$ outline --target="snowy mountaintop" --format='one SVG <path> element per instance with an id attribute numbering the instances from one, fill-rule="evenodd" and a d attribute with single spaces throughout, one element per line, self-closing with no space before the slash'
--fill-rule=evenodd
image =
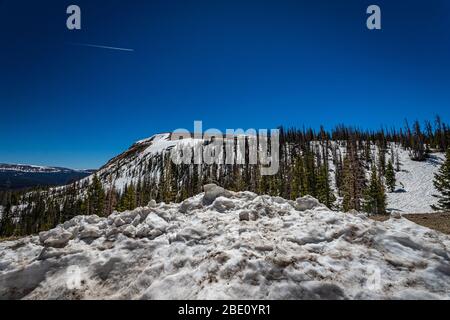
<path id="1" fill-rule="evenodd" d="M 154 135 L 148 138 L 140 140 L 131 145 L 129 149 L 107 162 L 97 173 L 97 174 L 106 186 L 114 185 L 116 189 L 121 190 L 124 188 L 125 184 L 136 183 L 143 175 L 150 159 L 157 155 L 176 147 L 189 145 L 194 146 L 203 142 L 204 140 L 189 138 L 178 140 L 171 140 L 171 133 L 163 133 Z M 154 172 L 151 174 L 156 177 L 160 173 Z"/>

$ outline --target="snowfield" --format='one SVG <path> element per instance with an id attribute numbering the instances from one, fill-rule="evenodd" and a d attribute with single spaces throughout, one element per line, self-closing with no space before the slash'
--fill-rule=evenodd
<path id="1" fill-rule="evenodd" d="M 396 192 L 392 193 L 387 193 L 387 209 L 391 211 L 398 211 L 404 213 L 428 213 L 433 212 L 431 205 L 437 203 L 437 198 L 432 195 L 440 194 L 435 188 L 433 184 L 434 175 L 439 169 L 445 159 L 445 154 L 441 153 L 432 153 L 426 161 L 422 162 L 412 161 L 407 151 L 399 149 L 400 160 L 402 164 L 400 172 L 396 172 L 397 185 L 396 186 Z"/>
<path id="2" fill-rule="evenodd" d="M 277 197 L 261 196 L 248 192 L 234 193 L 212 185 L 207 185 L 204 192 L 179 204 L 151 203 L 145 207 L 103 218 L 95 216 L 78 216 L 54 229 L 36 236 L 0 243 L 0 299 L 339 299 L 450 299 L 450 236 L 419 226 L 397 215 L 385 222 L 375 222 L 362 213 L 344 213 L 331 211 L 309 196 L 290 201 Z"/>

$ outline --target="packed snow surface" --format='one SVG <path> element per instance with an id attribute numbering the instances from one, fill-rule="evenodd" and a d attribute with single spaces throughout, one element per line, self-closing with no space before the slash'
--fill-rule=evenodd
<path id="1" fill-rule="evenodd" d="M 450 238 L 443 234 L 417 225 L 397 215 L 385 222 L 372 221 L 365 214 L 333 212 L 310 197 L 290 201 L 277 197 L 261 196 L 248 192 L 235 193 L 209 184 L 204 193 L 177 204 L 151 203 L 146 207 L 101 218 L 94 216 L 78 216 L 50 231 L 18 240 L 0 243 L 0 299 L 263 299 L 450 299 Z"/>
<path id="2" fill-rule="evenodd" d="M 433 184 L 434 176 L 437 172 L 445 159 L 444 153 L 432 153 L 426 161 L 420 162 L 411 160 L 407 151 L 399 149 L 400 162 L 402 163 L 400 172 L 396 172 L 396 177 L 397 183 L 395 192 L 391 193 L 387 193 L 387 209 L 391 211 L 398 211 L 404 213 L 428 213 L 433 212 L 430 205 L 437 204 L 437 199 L 433 195 L 439 194 Z"/>

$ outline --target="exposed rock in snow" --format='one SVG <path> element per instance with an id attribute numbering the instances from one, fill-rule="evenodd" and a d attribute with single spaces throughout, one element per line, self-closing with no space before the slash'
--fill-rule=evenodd
<path id="1" fill-rule="evenodd" d="M 245 210 L 244 210 L 239 213 L 239 220 L 244 221 L 250 221 L 250 220 L 254 221 L 258 219 L 258 213 L 253 211 Z"/>
<path id="2" fill-rule="evenodd" d="M 249 221 L 250 219 L 250 212 L 248 211 L 241 211 L 239 214 L 239 220 L 244 221 Z"/>
<path id="3" fill-rule="evenodd" d="M 402 217 L 401 213 L 395 211 L 390 214 L 391 218 L 398 219 Z"/>
<path id="4" fill-rule="evenodd" d="M 348 214 L 330 211 L 311 198 L 290 201 L 278 197 L 258 196 L 250 192 L 233 193 L 210 185 L 205 193 L 186 200 L 181 204 L 159 204 L 121 213 L 114 213 L 108 218 L 78 216 L 48 232 L 14 241 L 0 242 L 0 299 L 86 299 L 90 298 L 113 299 L 386 299 L 450 299 L 450 236 L 419 226 L 401 217 L 383 222 L 376 222 L 361 214 Z"/>
<path id="5" fill-rule="evenodd" d="M 213 203 L 215 199 L 221 196 L 225 196 L 226 197 L 230 195 L 229 191 L 225 190 L 225 189 L 214 184 L 208 184 L 204 186 L 204 192 L 203 203 L 207 205 Z"/>

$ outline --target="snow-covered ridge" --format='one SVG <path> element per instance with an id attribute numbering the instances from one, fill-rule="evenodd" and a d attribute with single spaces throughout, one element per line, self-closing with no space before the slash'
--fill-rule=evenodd
<path id="1" fill-rule="evenodd" d="M 209 184 L 203 193 L 178 204 L 151 203 L 146 207 L 101 218 L 94 216 L 79 216 L 50 231 L 15 241 L 0 243 L 0 298 L 51 299 L 83 299 L 87 298 L 116 299 L 383 299 L 387 298 L 400 299 L 450 299 L 450 237 L 420 226 L 400 217 L 377 223 L 362 214 L 348 214 L 331 211 L 309 196 L 292 201 L 277 197 L 261 196 L 248 192 L 234 193 Z"/>
<path id="2" fill-rule="evenodd" d="M 417 162 L 410 159 L 409 152 L 394 144 L 389 149 L 385 159 L 391 158 L 390 151 L 398 153 L 402 165 L 401 171 L 396 173 L 397 183 L 396 192 L 387 194 L 387 206 L 389 211 L 398 211 L 404 213 L 431 213 L 431 205 L 436 203 L 436 198 L 432 196 L 437 193 L 433 184 L 433 177 L 445 157 L 443 153 L 433 153 L 426 162 Z M 204 142 L 205 140 L 190 138 L 172 141 L 170 133 L 163 133 L 135 142 L 128 150 L 111 160 L 97 172 L 106 189 L 113 187 L 120 191 L 124 189 L 125 185 L 134 184 L 148 176 L 155 181 L 159 179 L 159 171 L 154 167 L 152 172 L 147 171 L 150 160 L 166 151 L 188 145 L 193 147 Z M 330 177 L 334 186 L 334 165 L 330 157 Z M 376 162 L 377 149 L 373 145 L 372 152 Z M 339 145 L 340 152 L 345 155 L 345 147 Z M 333 140 L 331 144 L 338 144 Z M 159 165 L 163 165 L 160 158 Z"/>
<path id="3" fill-rule="evenodd" d="M 32 173 L 48 173 L 71 172 L 92 172 L 92 170 L 85 170 L 71 169 L 59 167 L 37 166 L 38 165 L 15 164 L 6 164 L 0 163 L 0 172 L 9 172 Z"/>

